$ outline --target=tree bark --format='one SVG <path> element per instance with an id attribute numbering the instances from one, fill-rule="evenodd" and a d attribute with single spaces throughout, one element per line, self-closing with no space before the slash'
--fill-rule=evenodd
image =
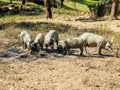
<path id="1" fill-rule="evenodd" d="M 44 0 L 44 5 L 46 9 L 46 18 L 50 18 L 51 19 L 52 18 L 52 14 L 50 2 L 49 0 Z"/>
<path id="2" fill-rule="evenodd" d="M 60 0 L 61 2 L 61 8 L 62 8 L 64 0 Z"/>
<path id="3" fill-rule="evenodd" d="M 12 0 L 10 0 L 10 4 L 12 4 Z"/>
<path id="4" fill-rule="evenodd" d="M 24 0 L 22 0 L 22 4 L 25 5 L 26 1 Z"/>
<path id="5" fill-rule="evenodd" d="M 114 20 L 118 19 L 117 16 L 118 6 L 119 0 L 112 0 L 113 4 L 112 2 L 112 6 L 110 16 L 110 20 Z"/>
<path id="6" fill-rule="evenodd" d="M 57 12 L 59 15 L 59 2 L 60 1 L 56 0 L 57 2 Z"/>

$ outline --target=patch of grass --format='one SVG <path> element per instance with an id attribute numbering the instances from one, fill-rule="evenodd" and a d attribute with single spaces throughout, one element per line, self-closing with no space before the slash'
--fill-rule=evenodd
<path id="1" fill-rule="evenodd" d="M 11 12 L 7 13 L 7 11 L 4 15 L 0 14 L 0 19 L 4 19 L 2 18 L 7 19 L 12 18 L 18 20 L 19 19 L 23 19 L 24 20 L 28 18 L 30 19 L 34 18 L 38 18 L 39 17 L 39 18 L 43 15 L 40 14 L 46 14 L 44 12 L 44 6 L 38 5 L 34 3 L 30 2 L 26 2 L 26 4 L 25 5 L 22 5 L 22 2 L 23 1 L 17 1 L 13 0 L 12 6 L 13 5 L 19 6 L 19 10 L 21 6 L 21 4 L 23 7 L 23 10 L 22 11 L 15 13 Z M 10 1 L 11 0 L 3 0 L 1 1 L 0 2 L 1 2 L 0 5 L 1 3 L 0 7 L 4 7 L 5 6 L 9 7 L 10 4 L 11 6 Z M 6 4 L 4 4 L 5 1 Z M 38 15 L 42 15 L 40 16 Z"/>
<path id="2" fill-rule="evenodd" d="M 31 20 L 35 19 L 39 19 L 45 17 L 45 15 L 30 15 L 32 16 L 28 15 L 28 16 L 21 14 L 22 15 L 18 14 L 16 15 L 5 15 L 5 16 L 0 18 L 0 22 L 2 23 L 3 22 L 8 22 L 15 21 L 24 20 L 22 21 L 29 19 L 30 20 L 31 18 Z"/>
<path id="3" fill-rule="evenodd" d="M 64 6 L 65 4 L 64 8 L 72 9 L 75 10 L 74 4 L 75 6 L 76 4 L 76 10 L 87 12 L 85 11 L 89 11 L 89 8 L 86 6 L 89 4 L 97 4 L 99 0 L 77 0 L 76 3 L 69 1 L 64 1 Z"/>
<path id="4" fill-rule="evenodd" d="M 77 1 L 76 6 L 76 10 L 83 11 L 88 11 L 88 7 L 84 4 L 78 3 Z M 75 10 L 74 5 L 74 3 L 72 2 L 67 2 L 69 1 L 65 2 L 64 3 L 65 6 L 63 8 L 69 9 L 72 8 L 70 9 Z"/>
<path id="5" fill-rule="evenodd" d="M 89 7 L 88 9 L 87 4 L 91 3 L 95 3 L 98 1 L 94 0 L 77 0 L 76 3 L 76 10 L 74 7 L 74 2 L 68 1 L 64 1 L 64 6 L 60 9 L 60 13 L 70 15 L 79 15 L 81 11 L 85 11 L 83 12 L 89 11 Z M 41 5 L 38 5 L 34 3 L 30 2 L 26 2 L 26 5 L 23 5 L 23 7 L 28 9 L 31 10 L 36 8 L 42 10 L 43 12 L 45 9 L 45 7 Z M 38 15 L 35 15 L 38 13 L 34 12 L 36 13 L 31 12 L 33 13 L 26 12 L 24 13 L 19 13 L 21 14 L 18 13 L 16 17 L 20 17 L 23 16 L 24 18 L 24 15 L 27 19 L 27 17 L 30 18 L 32 17 L 28 17 L 32 15 L 33 17 Z M 22 4 L 21 3 L 23 2 L 19 1 L 13 0 L 13 4 L 16 5 L 17 5 L 21 6 Z M 8 0 L 3 0 L 0 2 L 3 2 L 7 3 L 8 4 L 3 4 L 1 3 L 1 7 L 2 6 L 8 5 L 10 1 Z M 57 13 L 57 8 L 52 8 L 52 12 L 55 13 Z M 44 11 L 43 13 L 41 13 L 45 15 Z"/>
<path id="6" fill-rule="evenodd" d="M 45 34 L 52 29 L 54 29 L 58 31 L 60 36 L 60 39 L 62 39 L 74 37 L 78 36 L 85 32 L 90 32 L 95 33 L 101 35 L 105 37 L 111 41 L 117 44 L 120 44 L 120 33 L 116 33 L 109 30 L 107 30 L 101 26 L 94 29 L 87 29 L 81 30 L 83 29 L 78 29 L 77 27 L 73 27 L 67 24 L 56 23 L 40 22 L 32 23 L 34 22 L 21 22 L 17 23 L 10 21 L 12 22 L 6 23 L 4 23 L 0 24 L 0 28 L 2 31 L 1 30 L 2 35 L 1 33 L 0 38 L 7 38 L 12 40 L 16 39 L 19 40 L 19 35 L 21 31 L 26 30 L 33 36 L 34 39 L 35 37 L 38 33 L 42 33 Z"/>
<path id="7" fill-rule="evenodd" d="M 115 43 L 119 42 L 120 42 L 120 34 L 119 33 L 115 33 L 114 36 L 114 41 Z M 111 34 L 112 34 L 112 33 L 111 32 Z M 120 44 L 120 43 L 119 43 L 119 44 Z"/>
<path id="8" fill-rule="evenodd" d="M 12 29 L 15 28 L 13 29 L 18 28 L 29 30 L 36 31 L 42 31 L 47 32 L 51 29 L 55 29 L 62 33 L 65 32 L 67 32 L 70 27 L 69 25 L 66 25 L 58 23 L 57 24 L 45 22 L 36 22 L 38 23 L 30 22 L 22 22 L 18 23 L 20 22 L 16 23 L 14 22 L 10 22 L 8 23 L 4 23 L 0 24 L 1 28 L 1 30 L 4 30 L 12 28 Z"/>
<path id="9" fill-rule="evenodd" d="M 10 3 L 6 0 L 1 0 L 0 2 L 0 6 L 4 6 L 9 4 Z"/>
<path id="10" fill-rule="evenodd" d="M 59 33 L 63 33 L 68 32 L 68 31 L 71 27 L 68 25 L 58 24 L 60 23 L 57 24 L 49 23 L 37 22 L 38 23 L 25 22 L 17 23 L 13 22 L 9 22 L 11 23 L 6 23 L 0 24 L 1 28 L 1 31 L 0 38 L 12 39 L 10 40 L 14 41 L 18 41 L 20 37 L 19 36 L 20 32 L 24 30 L 27 30 L 33 37 L 34 39 L 35 37 L 38 33 L 42 33 L 46 34 L 49 30 L 54 29 L 58 31 Z"/>

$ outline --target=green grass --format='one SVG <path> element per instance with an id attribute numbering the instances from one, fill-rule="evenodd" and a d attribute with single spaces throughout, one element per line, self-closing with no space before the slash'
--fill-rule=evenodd
<path id="1" fill-rule="evenodd" d="M 82 0 L 77 0 L 76 2 L 76 10 L 84 11 L 88 11 L 90 9 L 85 5 L 91 3 L 96 3 L 99 1 L 97 0 L 86 0 L 80 1 Z M 62 8 L 67 9 L 73 9 L 74 10 L 75 9 L 74 6 L 74 2 L 68 1 L 64 1 L 64 7 Z M 10 1 L 11 0 L 1 0 L 0 3 L 1 1 L 0 6 L 8 5 Z M 28 7 L 40 7 L 40 5 L 38 5 L 31 3 L 27 2 L 25 6 Z M 13 0 L 13 4 L 17 5 L 15 4 L 20 5 L 21 5 L 22 2 L 20 1 Z M 45 7 L 41 6 L 42 9 L 45 9 L 43 8 Z"/>
<path id="2" fill-rule="evenodd" d="M 80 11 L 86 11 L 84 12 L 89 11 L 89 7 L 88 9 L 87 4 L 97 4 L 99 0 L 86 0 L 80 1 L 82 0 L 77 0 L 76 3 L 76 9 Z M 74 10 L 75 9 L 74 4 L 75 3 L 70 1 L 68 2 L 69 1 L 64 1 L 65 8 L 66 7 L 68 7 Z"/>
<path id="3" fill-rule="evenodd" d="M 7 0 L 0 0 L 0 6 L 8 5 L 9 3 L 9 1 Z"/>
<path id="4" fill-rule="evenodd" d="M 88 11 L 88 7 L 85 5 L 80 3 L 76 3 L 76 10 L 83 11 Z M 66 7 L 70 8 L 74 10 L 75 10 L 74 5 L 74 3 L 72 2 L 64 2 L 64 6 L 65 5 L 64 7 Z"/>
<path id="5" fill-rule="evenodd" d="M 80 0 L 77 0 L 76 3 L 76 10 L 74 6 L 74 2 L 68 1 L 64 1 L 64 5 L 60 10 L 60 14 L 74 15 L 74 16 L 78 15 L 77 16 L 81 14 L 81 12 L 86 12 L 90 11 L 87 5 L 90 4 L 98 3 L 98 0 L 82 0 L 84 1 Z M 18 18 L 23 19 L 27 18 L 31 19 L 32 17 L 37 19 L 39 17 L 40 18 L 41 17 L 45 17 L 45 10 L 44 6 L 38 5 L 34 3 L 30 2 L 26 2 L 26 5 L 24 5 L 24 8 L 34 9 L 35 8 L 39 8 L 39 9 L 44 11 L 44 12 L 40 14 L 43 14 L 39 16 L 35 14 L 30 14 L 27 12 L 20 14 L 13 15 L 12 17 L 16 19 L 17 21 Z M 9 4 L 10 0 L 2 0 L 0 4 L 0 6 L 4 6 Z M 19 1 L 13 0 L 13 4 L 21 6 L 22 4 L 21 3 L 23 2 Z M 59 14 L 57 12 L 57 8 L 52 8 L 52 13 L 55 14 Z M 8 18 L 6 17 L 11 15 L 6 15 L 5 18 Z M 3 16 L 1 15 L 0 15 L 1 18 Z"/>

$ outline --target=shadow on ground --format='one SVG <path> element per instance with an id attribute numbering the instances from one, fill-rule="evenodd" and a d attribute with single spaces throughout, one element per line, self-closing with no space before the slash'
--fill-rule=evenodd
<path id="1" fill-rule="evenodd" d="M 6 63 L 12 62 L 18 60 L 27 62 L 25 61 L 33 61 L 41 59 L 52 60 L 57 60 L 59 58 L 69 58 L 67 59 L 72 58 L 79 58 L 77 59 L 84 58 L 103 58 L 110 57 L 114 57 L 114 53 L 107 53 L 107 55 L 104 51 L 103 54 L 104 55 L 95 55 L 93 54 L 89 55 L 85 54 L 82 56 L 79 55 L 80 51 L 77 49 L 73 50 L 75 49 L 70 50 L 70 54 L 65 55 L 60 53 L 59 52 L 58 54 L 56 49 L 52 50 L 49 50 L 49 52 L 46 52 L 45 48 L 44 50 L 40 50 L 39 52 L 34 52 L 31 54 L 27 51 L 29 50 L 23 50 L 21 46 L 13 46 L 9 47 L 11 46 L 7 47 L 8 46 L 4 47 L 4 48 L 0 50 L 0 61 L 3 62 L 8 62 Z M 118 58 L 120 58 L 119 56 Z"/>

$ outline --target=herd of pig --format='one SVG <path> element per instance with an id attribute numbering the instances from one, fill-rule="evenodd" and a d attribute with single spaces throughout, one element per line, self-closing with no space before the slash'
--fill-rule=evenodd
<path id="1" fill-rule="evenodd" d="M 38 52 L 41 48 L 42 51 L 45 45 L 45 50 L 48 51 L 51 49 L 52 51 L 55 47 L 55 42 L 56 44 L 56 46 L 57 52 L 65 55 L 69 53 L 69 49 L 78 49 L 76 48 L 80 49 L 80 54 L 82 57 L 84 49 L 87 53 L 86 48 L 87 47 L 96 47 L 97 49 L 97 54 L 99 55 L 103 54 L 101 52 L 102 49 L 106 49 L 107 50 L 112 51 L 111 45 L 112 46 L 111 42 L 102 36 L 92 33 L 90 33 L 86 32 L 81 35 L 77 37 L 74 37 L 60 41 L 59 40 L 59 35 L 57 31 L 55 30 L 50 30 L 45 36 L 41 33 L 40 33 L 36 36 L 35 40 L 33 40 L 31 39 L 31 35 L 26 31 L 22 31 L 20 34 L 20 38 L 22 42 L 24 50 L 25 48 L 26 50 L 26 48 L 31 51 L 30 52 L 34 51 Z"/>

